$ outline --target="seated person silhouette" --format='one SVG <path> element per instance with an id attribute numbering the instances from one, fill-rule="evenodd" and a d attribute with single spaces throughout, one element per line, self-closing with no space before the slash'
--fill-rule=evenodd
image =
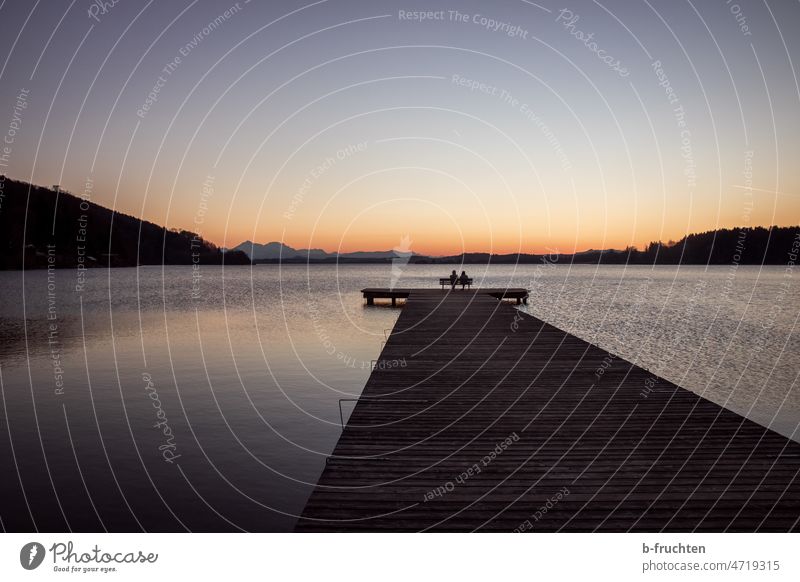
<path id="1" fill-rule="evenodd" d="M 451 285 L 451 289 L 454 289 L 458 279 L 455 269 L 454 271 L 453 269 L 449 277 Z"/>
<path id="2" fill-rule="evenodd" d="M 468 283 L 469 278 L 464 270 L 463 272 L 462 270 L 460 277 L 459 276 L 458 281 L 462 286 L 462 291 Z"/>

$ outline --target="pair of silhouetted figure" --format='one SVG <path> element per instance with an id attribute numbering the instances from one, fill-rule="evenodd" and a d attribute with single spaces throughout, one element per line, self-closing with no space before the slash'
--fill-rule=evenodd
<path id="1" fill-rule="evenodd" d="M 451 284 L 451 289 L 455 289 L 456 284 L 461 284 L 463 290 L 468 283 L 469 278 L 464 270 L 462 271 L 460 276 L 457 276 L 455 270 L 453 270 L 450 275 L 449 279 Z"/>

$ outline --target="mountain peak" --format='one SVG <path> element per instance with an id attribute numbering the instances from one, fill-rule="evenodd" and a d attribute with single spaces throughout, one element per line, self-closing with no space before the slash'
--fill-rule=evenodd
<path id="1" fill-rule="evenodd" d="M 296 249 L 283 243 L 275 241 L 261 244 L 247 240 L 232 248 L 244 252 L 253 260 L 272 260 L 279 259 L 283 260 L 300 259 L 322 259 L 339 257 L 365 260 L 380 259 L 394 259 L 398 254 L 395 250 L 381 251 L 358 251 L 346 253 L 340 253 L 336 252 L 330 253 L 318 248 L 310 249 Z"/>

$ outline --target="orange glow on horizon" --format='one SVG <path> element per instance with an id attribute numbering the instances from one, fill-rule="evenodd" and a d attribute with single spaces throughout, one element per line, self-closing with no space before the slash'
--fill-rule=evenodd
<path id="1" fill-rule="evenodd" d="M 553 253 L 570 254 L 591 250 L 623 250 L 630 246 L 643 251 L 650 242 L 678 241 L 687 235 L 715 230 L 737 228 L 743 225 L 732 224 L 720 225 L 709 224 L 703 227 L 694 228 L 689 232 L 679 229 L 674 230 L 671 234 L 638 236 L 632 241 L 621 236 L 612 236 L 592 238 L 561 236 L 555 236 L 549 240 L 534 240 L 523 244 L 509 240 L 499 241 L 495 239 L 492 245 L 478 241 L 471 241 L 463 247 L 454 245 L 452 240 L 426 237 L 420 242 L 412 236 L 409 248 L 415 254 L 434 257 L 459 255 L 463 253 L 490 253 L 500 255 L 520 253 L 542 255 Z M 295 249 L 321 249 L 329 253 L 376 252 L 401 248 L 400 241 L 387 236 L 377 237 L 353 237 L 341 242 L 333 236 L 320 236 L 312 240 L 293 237 L 280 241 L 280 237 L 266 237 L 257 238 L 256 243 L 280 242 Z M 247 240 L 253 240 L 249 234 L 234 238 L 228 232 L 228 238 L 238 242 L 229 242 L 227 246 L 233 247 Z M 775 223 L 775 226 L 797 226 L 796 222 Z M 222 247 L 221 239 L 211 240 Z M 747 225 L 767 228 L 770 225 Z"/>

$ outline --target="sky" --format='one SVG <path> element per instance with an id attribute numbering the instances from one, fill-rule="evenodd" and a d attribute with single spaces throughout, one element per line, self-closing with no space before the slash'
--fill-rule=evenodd
<path id="1" fill-rule="evenodd" d="M 61 188 L 105 206 L 172 228 L 191 230 L 224 247 L 246 241 L 281 241 L 293 247 L 346 251 L 406 248 L 422 254 L 540 252 L 638 246 L 717 228 L 800 224 L 800 91 L 795 67 L 800 61 L 800 2 L 572 1 L 399 1 L 234 2 L 56 1 L 6 0 L 0 4 L 0 124 L 5 149 L 0 172 L 13 178 Z"/>

